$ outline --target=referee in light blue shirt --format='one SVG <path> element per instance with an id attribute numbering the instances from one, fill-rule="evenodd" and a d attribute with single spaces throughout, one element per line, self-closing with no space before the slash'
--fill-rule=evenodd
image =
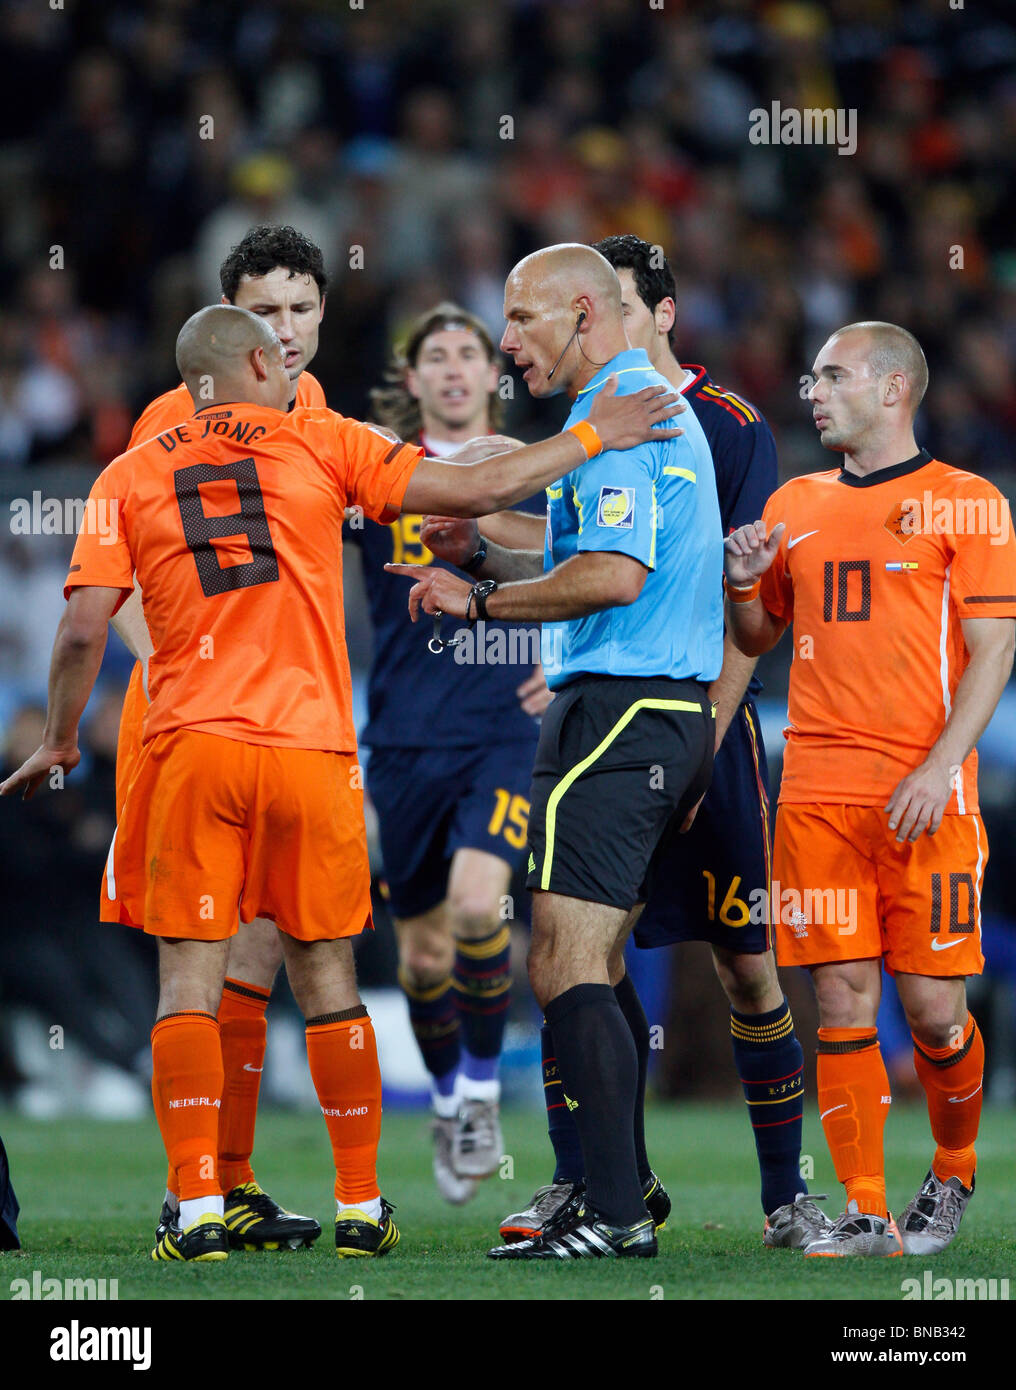
<path id="1" fill-rule="evenodd" d="M 534 397 L 565 391 L 573 403 L 568 423 L 586 447 L 590 460 L 550 488 L 547 520 L 507 512 L 484 520 L 482 537 L 472 523 L 432 517 L 420 533 L 432 551 L 480 578 L 472 587 L 446 570 L 426 570 L 414 590 L 411 605 L 456 616 L 543 622 L 543 664 L 556 697 L 544 717 L 531 786 L 529 885 L 534 895 L 530 979 L 553 1036 L 562 1095 L 579 1128 L 586 1178 L 585 1195 L 560 1212 L 539 1236 L 495 1248 L 494 1258 L 531 1259 L 656 1255 L 655 1225 L 662 1221 L 658 1180 L 640 1182 L 635 1146 L 643 1144 L 641 1106 L 649 1035 L 644 1013 L 624 969 L 622 949 L 645 901 L 655 851 L 672 816 L 682 818 L 708 787 L 715 741 L 708 688 L 722 664 L 722 536 L 711 454 L 700 425 L 690 411 L 680 417 L 682 436 L 605 454 L 586 416 L 600 391 L 631 393 L 666 382 L 625 339 L 618 277 L 601 254 L 584 245 L 562 245 L 527 256 L 506 280 L 504 352 L 511 354 Z"/>

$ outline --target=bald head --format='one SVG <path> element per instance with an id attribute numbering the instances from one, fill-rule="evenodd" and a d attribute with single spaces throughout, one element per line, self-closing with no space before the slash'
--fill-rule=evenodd
<path id="1" fill-rule="evenodd" d="M 230 305 L 212 305 L 199 310 L 186 321 L 177 338 L 175 361 L 197 408 L 219 400 L 248 400 L 282 409 L 288 404 L 289 384 L 284 370 L 281 344 L 272 327 L 262 318 L 246 310 Z M 281 374 L 287 384 L 280 404 L 275 401 L 281 390 L 277 378 Z"/>
<path id="2" fill-rule="evenodd" d="M 860 321 L 836 331 L 829 343 L 849 338 L 850 342 L 867 360 L 872 377 L 883 378 L 892 373 L 900 373 L 906 378 L 907 390 L 906 399 L 912 418 L 916 413 L 927 389 L 929 376 L 926 359 L 918 340 L 907 330 L 897 325 L 882 321 Z"/>
<path id="3" fill-rule="evenodd" d="M 523 371 L 531 394 L 542 396 L 564 388 L 571 393 L 591 378 L 602 364 L 628 346 L 623 325 L 621 285 L 610 263 L 589 245 L 564 243 L 537 251 L 519 261 L 507 278 L 505 289 L 505 317 L 509 323 L 501 344 Z"/>
<path id="4" fill-rule="evenodd" d="M 508 276 L 508 286 L 514 282 L 519 288 L 532 289 L 536 286 L 565 306 L 578 296 L 588 296 L 607 308 L 615 307 L 619 316 L 621 311 L 621 290 L 617 276 L 609 262 L 591 247 L 578 243 L 562 243 L 533 253 L 519 261 Z"/>

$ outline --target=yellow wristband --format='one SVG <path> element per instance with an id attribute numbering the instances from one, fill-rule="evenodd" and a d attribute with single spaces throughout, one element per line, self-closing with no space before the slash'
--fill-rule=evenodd
<path id="1" fill-rule="evenodd" d="M 760 594 L 761 583 L 759 579 L 748 588 L 732 586 L 724 579 L 725 594 L 731 603 L 750 603 Z"/>
<path id="2" fill-rule="evenodd" d="M 585 419 L 569 427 L 567 432 L 573 433 L 579 441 L 585 451 L 587 459 L 591 459 L 600 453 L 603 448 L 602 442 L 595 428 Z"/>

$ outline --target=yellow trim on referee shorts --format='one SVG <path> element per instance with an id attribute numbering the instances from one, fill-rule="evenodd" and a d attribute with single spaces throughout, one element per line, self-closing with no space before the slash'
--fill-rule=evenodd
<path id="1" fill-rule="evenodd" d="M 555 786 L 548 799 L 546 823 L 547 829 L 545 852 L 540 886 L 542 890 L 549 890 L 553 856 L 557 805 L 565 793 L 581 774 L 599 758 L 641 709 L 671 710 L 681 712 L 701 712 L 701 705 L 686 701 L 648 698 L 634 702 L 623 714 L 596 748 L 569 771 Z"/>
<path id="2" fill-rule="evenodd" d="M 663 473 L 667 475 L 674 475 L 679 476 L 693 483 L 697 483 L 697 476 L 694 471 L 684 468 L 676 466 L 664 466 Z"/>

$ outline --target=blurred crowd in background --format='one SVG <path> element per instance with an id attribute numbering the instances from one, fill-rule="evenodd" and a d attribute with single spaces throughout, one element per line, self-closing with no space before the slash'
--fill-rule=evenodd
<path id="1" fill-rule="evenodd" d="M 911 328 L 926 349 L 932 380 L 916 433 L 937 456 L 990 477 L 1011 499 L 1016 489 L 1016 15 L 1003 3 L 952 8 L 941 0 L 664 1 L 634 0 L 367 0 L 361 9 L 335 0 L 200 4 L 193 0 L 109 0 L 101 5 L 4 0 L 0 12 L 0 540 L 0 732 L 7 769 L 36 742 L 71 535 L 15 535 L 5 520 L 13 498 L 85 496 L 97 472 L 124 447 L 139 409 L 177 381 L 172 348 L 183 319 L 219 294 L 218 263 L 252 223 L 291 222 L 322 246 L 331 282 L 315 371 L 333 408 L 361 418 L 398 334 L 416 314 L 449 297 L 483 318 L 499 339 L 504 275 L 517 258 L 542 245 L 632 231 L 667 251 L 678 283 L 677 353 L 762 408 L 776 435 L 783 477 L 823 466 L 801 385 L 827 332 L 857 318 L 886 318 Z M 32 813 L 0 804 L 0 858 L 8 913 L 0 932 L 0 996 L 42 1009 L 86 978 L 98 880 L 113 824 L 112 771 L 118 701 L 130 662 L 114 642 L 85 725 L 86 762 L 61 797 L 40 798 Z M 1016 714 L 1010 688 L 984 757 L 983 803 L 994 852 L 985 899 L 1002 935 L 998 1033 L 1013 1043 L 1016 892 L 1003 867 L 1016 822 Z M 126 1067 L 147 1039 L 149 995 L 104 988 L 97 979 L 74 1029 L 90 1054 Z M 750 111 L 773 104 L 857 110 L 857 150 L 750 143 Z M 532 403 L 519 383 L 508 409 L 507 430 L 532 439 L 558 428 L 561 402 Z M 112 932 L 102 940 L 127 982 L 149 965 L 144 943 Z M 790 652 L 778 652 L 762 669 L 778 731 Z M 351 613 L 355 666 L 368 659 L 362 614 Z M 0 1093 L 17 1082 L 0 1049 Z"/>

